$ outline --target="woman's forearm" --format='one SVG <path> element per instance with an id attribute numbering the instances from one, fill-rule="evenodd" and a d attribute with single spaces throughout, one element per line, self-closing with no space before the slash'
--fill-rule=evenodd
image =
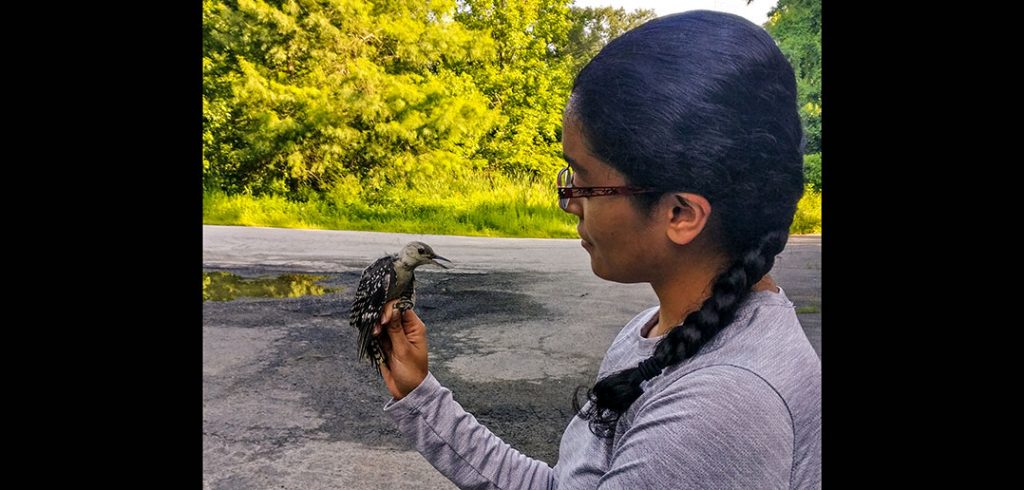
<path id="1" fill-rule="evenodd" d="M 461 489 L 554 489 L 552 469 L 544 462 L 529 458 L 507 444 L 481 424 L 454 400 L 451 391 L 441 385 L 429 372 L 427 378 L 414 390 L 401 400 L 393 400 L 384 406 L 385 412 L 394 419 L 402 433 L 434 467 Z"/>

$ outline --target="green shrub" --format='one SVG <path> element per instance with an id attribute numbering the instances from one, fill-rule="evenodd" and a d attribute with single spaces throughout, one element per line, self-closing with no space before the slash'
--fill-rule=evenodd
<path id="1" fill-rule="evenodd" d="M 821 233 L 822 224 L 821 203 L 821 193 L 814 191 L 812 187 L 808 185 L 803 196 L 799 202 L 797 210 L 790 231 L 793 234 L 814 234 Z"/>
<path id="2" fill-rule="evenodd" d="M 820 193 L 822 189 L 821 186 L 821 153 L 814 153 L 805 155 L 804 156 L 804 167 L 805 183 L 811 187 L 815 191 Z"/>

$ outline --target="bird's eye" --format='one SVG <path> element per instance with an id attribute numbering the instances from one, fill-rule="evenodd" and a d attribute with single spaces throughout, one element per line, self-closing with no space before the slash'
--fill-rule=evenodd
<path id="1" fill-rule="evenodd" d="M 419 248 L 418 251 L 419 254 L 423 254 L 425 253 L 425 249 L 423 248 Z"/>

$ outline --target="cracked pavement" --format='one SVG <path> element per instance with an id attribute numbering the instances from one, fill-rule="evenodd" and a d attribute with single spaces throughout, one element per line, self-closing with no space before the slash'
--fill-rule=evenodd
<path id="1" fill-rule="evenodd" d="M 451 270 L 424 267 L 417 270 L 417 312 L 428 326 L 431 372 L 454 393 L 457 401 L 499 437 L 530 457 L 555 465 L 561 432 L 572 416 L 570 398 L 576 386 L 592 384 L 605 350 L 621 327 L 643 309 L 657 303 L 649 285 L 608 283 L 591 274 L 588 256 L 576 240 L 484 238 L 340 231 L 204 226 L 203 269 L 256 278 L 294 272 L 325 275 L 324 285 L 343 289 L 327 295 L 295 298 L 244 298 L 229 302 L 206 302 L 203 306 L 203 484 L 206 489 L 277 488 L 326 489 L 455 488 L 404 441 L 381 408 L 391 398 L 371 367 L 356 361 L 355 331 L 347 323 L 349 307 L 362 268 L 384 253 L 396 251 L 410 240 L 422 240 L 456 264 Z M 798 308 L 800 320 L 820 356 L 821 237 L 792 237 L 771 274 Z"/>

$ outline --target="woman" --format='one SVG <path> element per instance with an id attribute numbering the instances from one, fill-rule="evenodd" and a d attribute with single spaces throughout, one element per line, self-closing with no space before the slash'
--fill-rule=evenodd
<path id="1" fill-rule="evenodd" d="M 519 454 L 476 421 L 428 371 L 425 326 L 411 310 L 400 316 L 388 306 L 382 319 L 388 334 L 390 369 L 381 368 L 393 399 L 384 408 L 424 457 L 461 488 L 808 488 L 820 487 L 820 362 L 801 328 L 791 302 L 768 274 L 784 245 L 803 187 L 801 135 L 793 70 L 767 32 L 739 16 L 697 10 L 654 19 L 610 42 L 577 76 L 563 118 L 563 147 L 568 166 L 558 175 L 560 206 L 579 218 L 578 230 L 595 274 L 610 281 L 651 283 L 660 304 L 639 314 L 625 326 L 610 347 L 585 404 L 564 431 L 555 467 Z"/>

